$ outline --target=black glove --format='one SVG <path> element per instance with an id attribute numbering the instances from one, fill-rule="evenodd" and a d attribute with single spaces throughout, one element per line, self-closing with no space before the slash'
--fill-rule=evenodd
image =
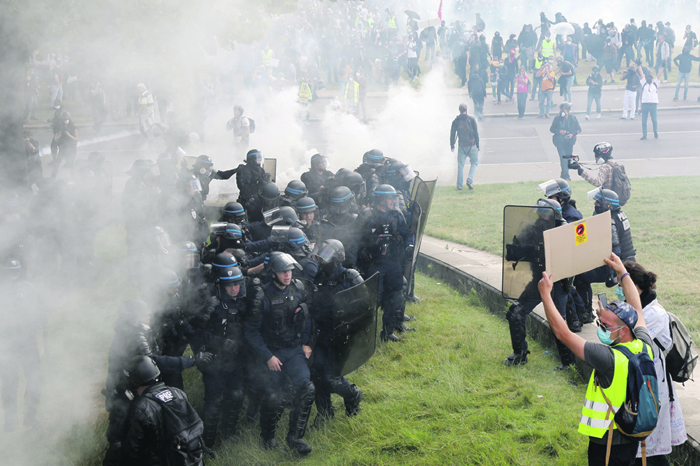
<path id="1" fill-rule="evenodd" d="M 212 362 L 213 358 L 213 354 L 208 352 L 199 352 L 192 356 L 195 365 L 198 369 L 202 369 Z"/>
<path id="2" fill-rule="evenodd" d="M 407 256 L 409 257 L 413 257 L 415 245 L 409 245 L 405 250 Z"/>
<path id="3" fill-rule="evenodd" d="M 578 169 L 578 173 L 580 177 L 583 174 L 584 170 L 583 168 L 579 166 Z"/>

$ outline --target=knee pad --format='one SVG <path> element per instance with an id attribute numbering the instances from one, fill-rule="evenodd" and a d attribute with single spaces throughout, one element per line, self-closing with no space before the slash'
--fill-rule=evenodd
<path id="1" fill-rule="evenodd" d="M 231 402 L 236 403 L 243 403 L 244 393 L 242 389 L 237 389 L 235 390 L 229 391 L 228 396 Z"/>
<path id="2" fill-rule="evenodd" d="M 524 310 L 523 306 L 519 303 L 512 303 L 506 315 L 506 319 L 510 322 L 517 322 L 522 318 Z"/>

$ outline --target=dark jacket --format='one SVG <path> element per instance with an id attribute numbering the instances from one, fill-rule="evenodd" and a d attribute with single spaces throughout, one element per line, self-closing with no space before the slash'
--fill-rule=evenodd
<path id="1" fill-rule="evenodd" d="M 135 399 L 132 403 L 129 415 L 129 424 L 123 448 L 126 458 L 126 464 L 137 466 L 165 466 L 167 441 L 165 437 L 165 430 L 161 406 L 155 401 L 148 399 L 145 395 L 158 393 L 169 390 L 173 396 L 171 403 L 177 406 L 188 402 L 187 397 L 183 391 L 173 387 L 166 387 L 162 382 L 154 385 L 145 390 L 143 394 Z"/>
<path id="2" fill-rule="evenodd" d="M 555 146 L 562 143 L 570 144 L 572 145 L 576 143 L 577 135 L 581 130 L 580 124 L 574 115 L 569 114 L 567 119 L 558 114 L 554 119 L 549 131 L 553 133 L 553 142 Z M 571 139 L 566 137 L 570 134 L 574 135 Z M 565 134 L 560 134 L 560 130 L 565 130 Z"/>
<path id="3" fill-rule="evenodd" d="M 479 150 L 479 142 L 478 127 L 474 118 L 466 114 L 461 114 L 456 117 L 451 126 L 450 143 L 451 148 L 454 149 L 457 135 L 459 138 L 459 146 L 476 146 Z"/>
<path id="4" fill-rule="evenodd" d="M 588 93 L 594 96 L 599 96 L 602 94 L 603 78 L 600 73 L 591 73 L 587 78 L 586 83 L 589 87 Z"/>
<path id="5" fill-rule="evenodd" d="M 486 95 L 486 86 L 482 78 L 476 73 L 471 73 L 468 83 L 468 88 L 469 94 L 474 101 L 483 101 Z"/>
<path id="6" fill-rule="evenodd" d="M 689 73 L 692 68 L 692 61 L 700 61 L 700 58 L 694 56 L 689 53 L 682 53 L 675 57 L 673 61 L 676 65 L 681 73 Z"/>

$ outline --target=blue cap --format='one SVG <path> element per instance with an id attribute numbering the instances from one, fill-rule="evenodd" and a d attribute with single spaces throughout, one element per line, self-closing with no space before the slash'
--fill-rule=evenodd
<path id="1" fill-rule="evenodd" d="M 621 320 L 628 326 L 630 330 L 632 335 L 636 338 L 634 334 L 634 328 L 638 321 L 638 314 L 634 307 L 628 303 L 623 301 L 616 301 L 607 305 L 607 309 L 611 311 Z"/>

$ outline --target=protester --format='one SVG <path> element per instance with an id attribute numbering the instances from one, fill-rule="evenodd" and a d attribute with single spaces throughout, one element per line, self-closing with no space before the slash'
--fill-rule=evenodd
<path id="1" fill-rule="evenodd" d="M 603 79 L 599 71 L 599 67 L 595 64 L 592 68 L 592 73 L 587 77 L 586 84 L 589 86 L 588 91 L 587 107 L 585 120 L 588 120 L 590 116 L 592 104 L 595 100 L 596 106 L 597 119 L 601 117 L 601 102 Z"/>
<path id="2" fill-rule="evenodd" d="M 631 64 L 628 69 L 622 74 L 622 80 L 627 81 L 623 102 L 623 111 L 621 120 L 626 120 L 629 114 L 629 119 L 634 120 L 635 116 L 635 111 L 637 91 L 638 88 L 641 84 L 641 68 Z"/>
<path id="3" fill-rule="evenodd" d="M 568 181 L 570 180 L 568 164 L 570 159 L 564 158 L 572 155 L 573 151 L 573 147 L 576 142 L 576 136 L 581 133 L 581 128 L 576 117 L 570 114 L 571 106 L 567 101 L 559 105 L 560 113 L 553 119 L 550 131 L 553 135 L 553 142 L 558 152 L 560 158 L 561 172 L 560 178 Z"/>
<path id="4" fill-rule="evenodd" d="M 692 68 L 692 61 L 700 61 L 700 58 L 692 56 L 690 53 L 691 49 L 687 44 L 683 49 L 682 53 L 674 58 L 673 61 L 678 68 L 678 75 L 676 89 L 673 101 L 677 101 L 679 97 L 679 92 L 681 84 L 684 80 L 684 93 L 683 100 L 687 100 L 690 75 Z"/>
<path id="5" fill-rule="evenodd" d="M 540 71 L 536 73 L 536 77 L 541 79 L 539 99 L 540 108 L 538 118 L 549 118 L 549 113 L 552 106 L 552 100 L 554 88 L 556 81 L 555 75 L 551 68 L 550 62 L 546 62 Z"/>
<path id="6" fill-rule="evenodd" d="M 471 166 L 467 179 L 467 185 L 470 191 L 474 189 L 473 184 L 474 178 L 479 162 L 479 140 L 478 127 L 475 119 L 467 114 L 468 108 L 466 104 L 463 103 L 459 105 L 459 114 L 452 123 L 450 134 L 450 143 L 451 151 L 454 152 L 456 143 L 458 138 L 458 159 L 457 190 L 462 190 L 463 184 L 463 172 L 466 159 L 469 158 Z"/>
<path id="7" fill-rule="evenodd" d="M 517 78 L 517 92 L 518 114 L 518 119 L 523 119 L 527 102 L 527 99 L 530 88 L 530 81 L 527 75 L 525 67 L 521 66 L 519 74 Z"/>
<path id="8" fill-rule="evenodd" d="M 657 140 L 658 138 L 657 107 L 659 102 L 658 93 L 658 87 L 660 83 L 660 77 L 661 71 L 659 70 L 655 81 L 651 75 L 647 75 L 645 78 L 645 83 L 642 84 L 642 135 L 641 140 L 647 140 L 647 122 L 649 115 L 651 117 L 653 128 L 654 136 Z"/>

